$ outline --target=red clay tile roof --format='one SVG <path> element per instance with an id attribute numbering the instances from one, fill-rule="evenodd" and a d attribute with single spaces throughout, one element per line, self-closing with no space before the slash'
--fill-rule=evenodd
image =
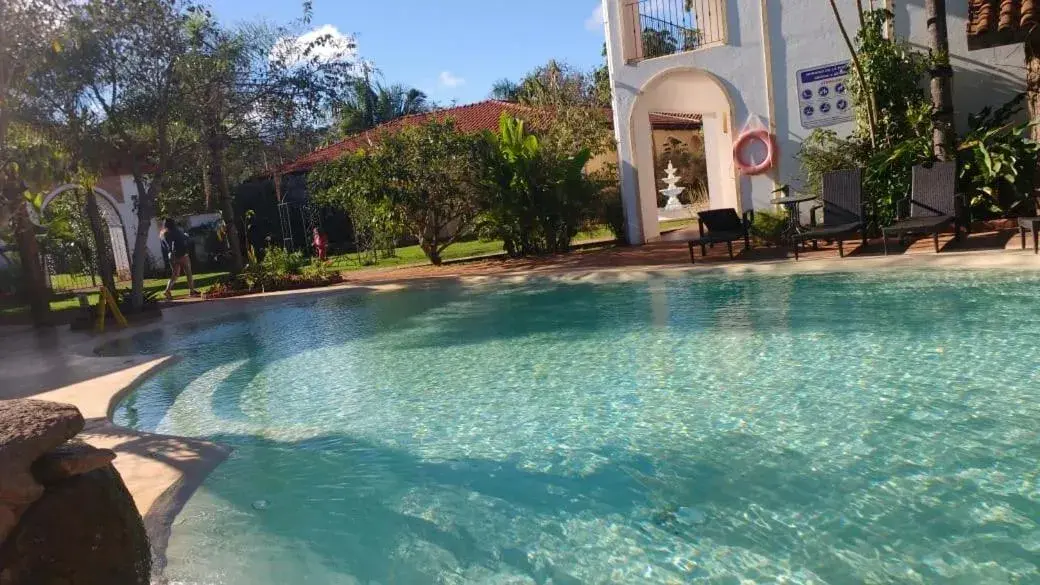
<path id="1" fill-rule="evenodd" d="M 441 121 L 450 119 L 454 121 L 457 129 L 463 132 L 480 132 L 486 130 L 497 131 L 502 112 L 507 112 L 526 121 L 529 127 L 540 128 L 549 122 L 549 118 L 546 112 L 513 103 L 494 100 L 489 100 L 468 105 L 437 110 L 432 112 L 407 116 L 396 119 L 372 129 L 349 137 L 332 145 L 318 149 L 284 166 L 279 170 L 280 174 L 289 174 L 309 170 L 319 163 L 332 161 L 345 154 L 364 148 L 371 148 L 379 143 L 383 135 L 395 132 L 405 127 L 418 126 L 434 120 Z"/>
<path id="2" fill-rule="evenodd" d="M 458 130 L 465 132 L 480 132 L 486 130 L 497 132 L 502 111 L 524 120 L 532 129 L 544 129 L 552 123 L 552 115 L 549 111 L 510 102 L 488 100 L 468 105 L 442 109 L 427 113 L 412 115 L 396 119 L 372 129 L 346 138 L 334 144 L 318 149 L 279 168 L 279 174 L 285 175 L 308 171 L 317 164 L 331 161 L 345 154 L 361 149 L 376 146 L 384 135 L 395 132 L 403 128 L 421 125 L 434 120 L 453 120 Z M 701 116 L 693 114 L 671 114 L 655 113 L 650 115 L 654 128 L 696 128 L 700 126 Z M 607 119 L 611 118 L 607 109 Z"/>
<path id="3" fill-rule="evenodd" d="M 702 118 L 701 114 L 683 113 L 651 112 L 649 116 L 652 128 L 657 129 L 696 129 L 701 127 Z"/>
<path id="4" fill-rule="evenodd" d="M 975 50 L 1021 42 L 1032 33 L 1040 21 L 1040 0 L 969 0 L 969 14 L 967 29 L 969 49 Z"/>

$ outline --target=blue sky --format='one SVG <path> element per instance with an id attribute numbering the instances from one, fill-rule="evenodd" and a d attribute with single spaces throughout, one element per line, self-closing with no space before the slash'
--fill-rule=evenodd
<path id="1" fill-rule="evenodd" d="M 603 27 L 599 0 L 314 0 L 313 28 L 330 25 L 343 34 L 356 37 L 361 57 L 375 64 L 387 83 L 401 83 L 419 88 L 440 104 L 468 103 L 485 99 L 493 82 L 501 77 L 516 78 L 553 57 L 588 71 L 602 62 Z M 300 16 L 300 2 L 293 0 L 210 0 L 214 12 L 228 24 L 260 18 L 275 22 L 287 22 Z"/>

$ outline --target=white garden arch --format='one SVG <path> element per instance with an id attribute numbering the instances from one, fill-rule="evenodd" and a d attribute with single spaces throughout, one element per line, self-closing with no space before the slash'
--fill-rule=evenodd
<path id="1" fill-rule="evenodd" d="M 118 210 L 117 200 L 109 193 L 103 189 L 96 187 L 93 190 L 97 197 L 98 208 L 105 228 L 109 236 L 109 241 L 112 251 L 117 280 L 125 280 L 130 278 L 130 264 L 125 223 Z M 53 190 L 45 196 L 40 207 L 40 214 L 44 213 L 47 207 L 55 198 L 68 191 L 80 189 L 80 185 L 70 184 L 64 184 Z"/>

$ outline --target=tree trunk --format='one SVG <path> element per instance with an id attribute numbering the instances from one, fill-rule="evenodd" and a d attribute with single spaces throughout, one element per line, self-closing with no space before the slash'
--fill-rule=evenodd
<path id="1" fill-rule="evenodd" d="M 114 275 L 115 271 L 108 237 L 104 231 L 100 212 L 97 202 L 97 194 L 91 189 L 86 189 L 86 209 L 95 246 L 97 266 L 104 286 L 115 299 L 116 288 Z"/>
<path id="2" fill-rule="evenodd" d="M 864 73 L 854 44 L 845 27 L 835 0 L 829 0 L 837 25 L 847 47 L 850 52 L 853 66 L 861 86 L 866 94 L 867 101 L 866 105 L 871 146 L 876 148 L 877 144 L 877 130 L 875 102 L 873 88 L 868 83 Z"/>
<path id="3" fill-rule="evenodd" d="M 1029 120 L 1037 120 L 1040 116 L 1040 34 L 1034 33 L 1025 41 L 1026 71 L 1026 80 L 1027 100 Z M 1033 190 L 1032 194 L 1037 213 L 1040 214 L 1040 159 L 1038 159 L 1033 174 Z M 1031 138 L 1036 141 L 1040 141 L 1040 125 L 1033 125 L 1030 130 Z"/>
<path id="4" fill-rule="evenodd" d="M 934 156 L 939 160 L 948 161 L 955 158 L 952 86 L 952 69 L 950 65 L 946 5 L 946 0 L 926 0 L 925 5 L 929 38 L 929 45 L 933 62 L 931 70 L 930 91 L 933 109 L 932 119 Z"/>
<path id="5" fill-rule="evenodd" d="M 224 151 L 223 142 L 220 137 L 211 135 L 207 141 L 209 183 L 219 202 L 219 207 L 225 223 L 225 237 L 231 257 L 231 269 L 234 274 L 238 274 L 243 270 L 244 264 L 240 237 L 234 210 L 233 203 L 224 169 Z"/>
<path id="6" fill-rule="evenodd" d="M 49 294 L 33 225 L 24 204 L 16 204 L 18 208 L 14 210 L 15 229 L 24 287 L 22 294 L 28 303 L 33 323 L 38 327 L 49 325 Z M 17 197 L 22 197 L 18 192 Z"/>
<path id="7" fill-rule="evenodd" d="M 151 225 L 155 212 L 155 201 L 160 189 L 162 175 L 152 176 L 152 182 L 145 188 L 145 180 L 136 162 L 133 174 L 138 193 L 137 202 L 137 227 L 134 242 L 131 272 L 132 279 L 131 292 L 131 305 L 134 310 L 140 310 L 144 304 L 143 287 L 146 267 L 148 262 L 147 242 Z"/>

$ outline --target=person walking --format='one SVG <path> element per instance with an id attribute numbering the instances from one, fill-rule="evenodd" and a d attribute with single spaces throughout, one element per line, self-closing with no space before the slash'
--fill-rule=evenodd
<path id="1" fill-rule="evenodd" d="M 195 297 L 201 296 L 200 292 L 195 290 L 189 252 L 190 241 L 185 233 L 180 229 L 172 218 L 166 218 L 160 236 L 162 253 L 165 261 L 170 270 L 170 278 L 165 291 L 166 300 L 172 300 L 172 291 L 181 273 L 185 274 L 187 280 L 190 296 Z"/>

